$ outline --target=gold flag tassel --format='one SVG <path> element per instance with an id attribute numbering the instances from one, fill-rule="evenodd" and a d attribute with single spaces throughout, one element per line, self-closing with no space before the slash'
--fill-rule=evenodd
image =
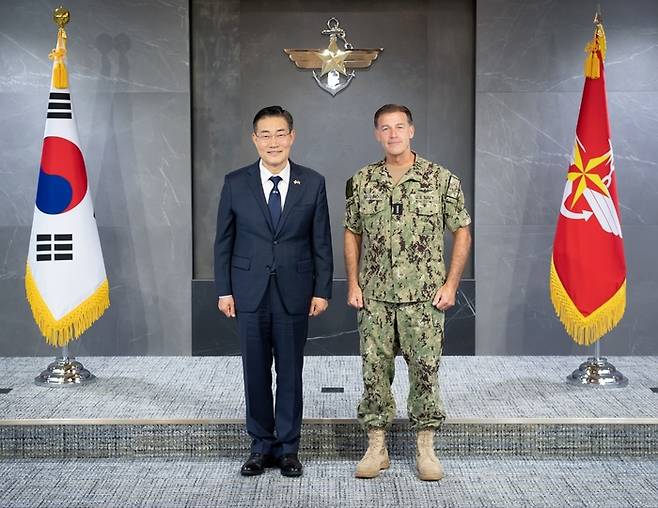
<path id="1" fill-rule="evenodd" d="M 600 78 L 601 60 L 605 60 L 606 50 L 606 40 L 604 30 L 601 23 L 597 23 L 593 39 L 586 45 L 585 50 L 587 54 L 584 65 L 584 73 L 587 78 L 594 79 Z"/>
<path id="2" fill-rule="evenodd" d="M 69 87 L 68 78 L 68 74 L 65 62 L 66 50 L 66 45 L 67 35 L 63 27 L 58 30 L 58 35 L 56 48 L 51 51 L 48 57 L 55 62 L 52 78 L 52 84 L 54 88 L 61 89 L 66 89 Z"/>
<path id="3" fill-rule="evenodd" d="M 626 279 L 613 296 L 588 316 L 584 316 L 577 308 L 564 287 L 558 275 L 552 258 L 551 257 L 550 280 L 550 295 L 556 314 L 573 340 L 580 345 L 591 345 L 616 326 L 621 320 L 625 312 L 626 298 Z"/>
<path id="4" fill-rule="evenodd" d="M 109 285 L 107 277 L 89 297 L 74 309 L 58 320 L 55 319 L 42 297 L 28 265 L 26 269 L 25 283 L 26 295 L 38 326 L 47 343 L 56 347 L 64 346 L 84 333 L 95 321 L 101 317 L 110 304 L 109 295 Z"/>

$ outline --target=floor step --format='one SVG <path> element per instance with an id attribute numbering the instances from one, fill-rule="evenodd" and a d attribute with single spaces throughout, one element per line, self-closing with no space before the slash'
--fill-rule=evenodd
<path id="1" fill-rule="evenodd" d="M 190 422 L 150 423 L 146 421 L 130 424 L 105 421 L 101 423 L 92 421 L 84 423 L 0 424 L 0 458 L 96 457 L 101 458 L 140 457 L 214 456 L 241 457 L 249 446 L 249 440 L 242 422 Z M 631 457 L 658 458 L 658 423 L 596 423 L 592 421 L 577 423 L 496 423 L 446 423 L 437 435 L 436 448 L 444 456 L 454 457 L 477 456 L 507 457 L 520 456 L 573 458 L 578 457 L 601 457 L 623 455 Z M 366 436 L 355 421 L 321 421 L 315 420 L 302 425 L 302 453 L 315 458 L 358 458 L 366 446 Z M 390 453 L 394 456 L 412 456 L 415 449 L 415 436 L 407 421 L 398 421 L 393 424 L 388 436 Z"/>

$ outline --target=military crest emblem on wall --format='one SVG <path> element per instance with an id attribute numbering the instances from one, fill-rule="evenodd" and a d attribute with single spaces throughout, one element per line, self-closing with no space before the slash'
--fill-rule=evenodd
<path id="1" fill-rule="evenodd" d="M 365 69 L 370 67 L 373 61 L 377 59 L 383 48 L 365 49 L 356 49 L 346 39 L 346 33 L 339 25 L 339 21 L 333 17 L 327 21 L 327 28 L 321 32 L 330 38 L 328 47 L 324 49 L 284 49 L 285 52 L 298 68 L 305 69 L 312 69 L 314 79 L 321 88 L 334 96 L 348 86 L 356 75 L 355 69 Z M 342 43 L 344 49 L 339 48 L 339 38 Z"/>

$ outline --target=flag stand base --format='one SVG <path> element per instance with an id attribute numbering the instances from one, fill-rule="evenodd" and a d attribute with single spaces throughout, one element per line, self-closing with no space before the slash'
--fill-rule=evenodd
<path id="1" fill-rule="evenodd" d="M 38 376 L 34 380 L 36 385 L 44 386 L 61 387 L 85 384 L 95 381 L 96 377 L 84 367 L 80 362 L 76 361 L 74 357 L 58 357 Z"/>
<path id="2" fill-rule="evenodd" d="M 567 383 L 572 385 L 587 386 L 593 386 L 613 388 L 622 388 L 628 385 L 628 379 L 611 364 L 607 361 L 606 357 L 590 357 L 578 367 L 579 368 L 566 378 Z"/>

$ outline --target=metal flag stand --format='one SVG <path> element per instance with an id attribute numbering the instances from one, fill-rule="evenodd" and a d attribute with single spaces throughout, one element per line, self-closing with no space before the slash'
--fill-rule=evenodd
<path id="1" fill-rule="evenodd" d="M 600 356 L 600 341 L 595 342 L 595 356 L 589 358 L 579 366 L 579 368 L 566 378 L 567 383 L 572 385 L 605 387 L 612 388 L 622 388 L 628 385 L 628 379 L 611 364 L 607 360 L 607 358 Z"/>
<path id="2" fill-rule="evenodd" d="M 95 376 L 73 357 L 69 357 L 68 346 L 62 346 L 61 357 L 57 357 L 40 375 L 35 378 L 35 384 L 42 386 L 62 387 L 78 385 L 92 382 L 96 380 Z"/>

